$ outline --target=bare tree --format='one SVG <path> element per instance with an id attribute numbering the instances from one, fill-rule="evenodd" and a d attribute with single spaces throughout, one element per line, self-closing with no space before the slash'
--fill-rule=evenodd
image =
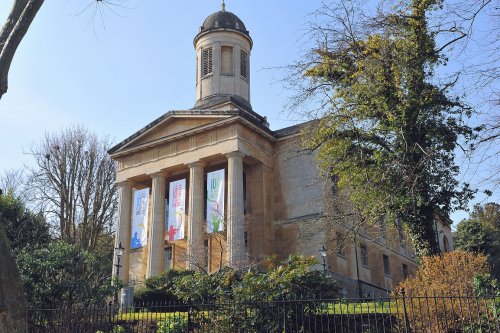
<path id="1" fill-rule="evenodd" d="M 20 198 L 25 202 L 24 189 L 24 171 L 21 169 L 13 169 L 9 170 L 4 170 L 2 175 L 0 173 L 0 189 L 4 191 L 5 193 L 12 192 L 15 198 Z"/>
<path id="2" fill-rule="evenodd" d="M 31 148 L 31 153 L 35 160 L 36 167 L 29 169 L 29 180 L 33 199 L 47 214 L 49 221 L 56 226 L 61 239 L 73 243 L 79 243 L 84 249 L 93 250 L 98 245 L 100 237 L 112 231 L 113 220 L 117 209 L 116 188 L 114 183 L 116 170 L 114 162 L 110 158 L 107 153 L 110 144 L 108 140 L 100 140 L 96 135 L 81 127 L 75 127 L 64 130 L 57 134 L 46 134 L 44 140 Z"/>

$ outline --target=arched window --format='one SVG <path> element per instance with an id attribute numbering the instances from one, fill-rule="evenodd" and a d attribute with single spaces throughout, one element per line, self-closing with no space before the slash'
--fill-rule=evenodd
<path id="1" fill-rule="evenodd" d="M 450 251 L 448 238 L 447 238 L 445 234 L 443 237 L 443 252 L 448 252 Z"/>

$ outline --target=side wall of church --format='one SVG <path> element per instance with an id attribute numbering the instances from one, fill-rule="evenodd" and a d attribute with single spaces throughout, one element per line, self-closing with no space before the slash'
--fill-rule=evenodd
<path id="1" fill-rule="evenodd" d="M 352 206 L 346 196 L 335 188 L 329 177 L 322 177 L 313 155 L 301 149 L 300 136 L 279 141 L 276 145 L 275 176 L 275 192 L 274 251 L 280 258 L 285 258 L 291 254 L 298 254 L 317 257 L 319 263 L 316 269 L 323 269 L 319 251 L 324 245 L 327 250 L 327 269 L 344 285 L 352 289 L 347 293 L 357 297 L 355 289 L 361 280 L 363 294 L 372 294 L 393 288 L 404 279 L 404 274 L 411 274 L 416 270 L 417 266 L 410 250 L 411 246 L 397 228 L 378 224 L 368 225 L 360 225 L 360 219 L 353 211 Z"/>

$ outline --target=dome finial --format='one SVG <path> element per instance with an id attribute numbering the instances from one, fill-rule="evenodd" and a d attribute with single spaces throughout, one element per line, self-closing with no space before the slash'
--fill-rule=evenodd
<path id="1" fill-rule="evenodd" d="M 225 1 L 223 0 L 222 1 L 221 7 L 223 12 L 225 12 Z"/>

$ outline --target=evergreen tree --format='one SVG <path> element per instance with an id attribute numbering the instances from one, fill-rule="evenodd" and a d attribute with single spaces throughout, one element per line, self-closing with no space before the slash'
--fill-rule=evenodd
<path id="1" fill-rule="evenodd" d="M 500 280 L 500 205 L 496 203 L 487 203 L 482 206 L 478 204 L 474 206 L 474 210 L 470 214 L 469 218 L 463 220 L 458 224 L 455 239 L 455 247 L 460 250 L 471 252 L 479 252 L 485 254 L 488 258 L 489 262 L 492 266 L 493 275 Z"/>
<path id="2" fill-rule="evenodd" d="M 19 253 L 24 248 L 29 245 L 36 247 L 44 246 L 52 240 L 49 231 L 49 226 L 44 217 L 41 213 L 36 214 L 27 209 L 21 198 L 14 197 L 14 193 L 11 189 L 7 194 L 0 195 L 0 223 L 4 228 L 11 247 L 15 253 Z"/>

